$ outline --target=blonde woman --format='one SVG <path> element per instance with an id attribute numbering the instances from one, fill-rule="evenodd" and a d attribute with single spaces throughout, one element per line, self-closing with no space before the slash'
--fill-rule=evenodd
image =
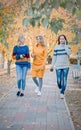
<path id="1" fill-rule="evenodd" d="M 37 43 L 36 44 L 33 48 L 32 53 L 31 55 L 33 59 L 32 68 L 32 76 L 33 80 L 37 87 L 36 87 L 35 91 L 39 97 L 41 95 L 41 91 L 43 83 L 43 79 L 45 70 L 46 60 L 46 53 L 47 55 L 46 50 L 46 45 L 42 36 L 37 36 L 36 39 Z"/>
<path id="2" fill-rule="evenodd" d="M 14 60 L 15 58 L 16 62 L 15 61 L 16 66 L 17 80 L 18 89 L 17 96 L 21 96 L 20 97 L 24 96 L 24 92 L 26 85 L 26 77 L 28 69 L 30 69 L 30 57 L 29 48 L 26 44 L 25 46 L 25 37 L 22 35 L 21 34 L 18 38 L 18 43 L 15 47 L 14 45 L 13 52 L 12 56 Z"/>

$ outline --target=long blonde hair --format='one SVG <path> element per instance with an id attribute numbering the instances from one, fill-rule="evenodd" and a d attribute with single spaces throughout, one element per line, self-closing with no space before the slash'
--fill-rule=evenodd
<path id="1" fill-rule="evenodd" d="M 37 38 L 35 39 L 39 39 L 41 44 L 44 46 L 46 46 L 46 44 L 44 40 L 43 36 L 39 35 L 35 37 Z M 37 43 L 36 45 L 38 45 Z"/>

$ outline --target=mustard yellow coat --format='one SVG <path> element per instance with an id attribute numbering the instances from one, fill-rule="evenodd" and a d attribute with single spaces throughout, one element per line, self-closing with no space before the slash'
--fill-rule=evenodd
<path id="1" fill-rule="evenodd" d="M 47 51 L 46 46 L 44 46 L 40 44 L 39 44 L 35 46 L 34 45 L 32 52 L 32 54 L 35 54 L 36 56 L 37 57 L 33 58 L 32 69 L 32 77 L 36 77 L 43 78 L 45 70 L 46 61 L 47 55 Z"/>

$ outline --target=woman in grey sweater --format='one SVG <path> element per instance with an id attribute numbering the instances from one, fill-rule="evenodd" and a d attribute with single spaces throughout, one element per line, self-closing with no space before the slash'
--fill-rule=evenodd
<path id="1" fill-rule="evenodd" d="M 69 57 L 71 53 L 71 49 L 67 41 L 67 39 L 65 35 L 60 35 L 58 38 L 58 45 L 55 46 L 53 55 L 52 59 L 52 63 L 51 66 L 50 71 L 54 71 L 53 70 L 55 64 L 56 69 L 57 83 L 58 86 L 60 90 L 60 94 L 61 98 L 64 98 L 64 94 L 66 87 L 67 83 L 67 79 L 69 68 Z"/>

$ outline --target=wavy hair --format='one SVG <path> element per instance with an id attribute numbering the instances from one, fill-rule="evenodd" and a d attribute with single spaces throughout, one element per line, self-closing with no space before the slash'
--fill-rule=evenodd
<path id="1" fill-rule="evenodd" d="M 66 41 L 66 44 L 68 44 L 68 42 L 66 36 L 63 34 L 59 35 L 59 36 L 57 41 L 59 46 L 60 42 L 60 37 L 63 36 Z"/>
<path id="2" fill-rule="evenodd" d="M 45 44 L 43 36 L 39 35 L 40 36 L 36 36 L 36 39 L 40 41 L 40 43 L 44 46 L 46 46 L 46 42 Z"/>

